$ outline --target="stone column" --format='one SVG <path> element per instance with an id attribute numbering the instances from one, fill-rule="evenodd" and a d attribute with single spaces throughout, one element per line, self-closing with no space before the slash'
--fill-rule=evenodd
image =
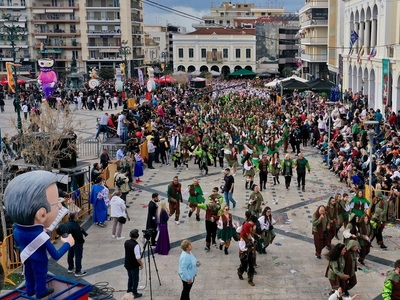
<path id="1" fill-rule="evenodd" d="M 359 50 L 361 49 L 364 44 L 365 39 L 364 38 L 364 28 L 365 24 L 364 21 L 361 21 L 359 24 Z"/>
<path id="2" fill-rule="evenodd" d="M 370 52 L 370 31 L 371 21 L 369 20 L 368 19 L 365 23 L 364 39 L 365 51 L 365 52 L 368 56 Z"/>
<path id="3" fill-rule="evenodd" d="M 373 47 L 375 47 L 377 42 L 377 21 L 378 20 L 374 19 L 372 21 L 372 27 L 371 42 L 370 46 Z"/>

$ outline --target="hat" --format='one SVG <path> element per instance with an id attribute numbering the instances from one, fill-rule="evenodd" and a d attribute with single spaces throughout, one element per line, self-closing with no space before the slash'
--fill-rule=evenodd
<path id="1" fill-rule="evenodd" d="M 393 155 L 399 155 L 399 151 L 398 150 L 394 150 L 392 151 Z"/>
<path id="2" fill-rule="evenodd" d="M 152 198 L 155 198 L 159 196 L 159 194 L 157 193 L 153 193 L 152 196 Z"/>
<path id="3" fill-rule="evenodd" d="M 358 246 L 359 248 L 359 244 L 358 241 L 354 240 L 349 240 L 348 244 L 346 246 L 347 250 L 349 250 L 355 246 Z"/>

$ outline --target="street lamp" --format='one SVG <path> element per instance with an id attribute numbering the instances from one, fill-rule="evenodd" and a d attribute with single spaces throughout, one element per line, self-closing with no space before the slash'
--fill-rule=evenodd
<path id="1" fill-rule="evenodd" d="M 15 41 L 19 39 L 17 38 L 26 34 L 26 27 L 14 24 L 20 22 L 19 19 L 22 16 L 12 16 L 9 14 L 6 15 L 3 15 L 3 19 L 6 21 L 3 26 L 0 27 L 0 33 L 6 38 L 9 42 L 10 40 L 13 63 L 16 64 L 16 57 L 19 50 L 16 46 Z M 15 84 L 15 107 L 17 114 L 17 127 L 20 135 L 22 135 L 22 122 L 20 113 L 21 111 L 19 93 L 19 88 L 18 79 L 17 68 L 18 67 L 14 66 L 13 71 L 13 76 Z"/>
<path id="2" fill-rule="evenodd" d="M 327 107 L 329 120 L 328 121 L 328 148 L 327 159 L 328 169 L 330 169 L 330 163 L 329 159 L 330 151 L 331 146 L 330 148 L 331 124 L 331 114 L 333 110 L 335 103 L 336 102 L 327 101 L 329 102 L 325 102 L 325 103 Z"/>
<path id="3" fill-rule="evenodd" d="M 124 88 L 126 100 L 128 99 L 127 86 L 127 84 L 129 76 L 130 65 L 128 66 L 127 56 L 132 54 L 131 48 L 128 44 L 128 42 L 127 40 L 123 40 L 122 39 L 121 44 L 119 51 L 120 56 L 124 58 L 125 70 L 125 81 Z"/>
<path id="4" fill-rule="evenodd" d="M 373 140 L 375 133 L 374 127 L 380 123 L 377 121 L 364 121 L 363 124 L 368 126 L 369 127 L 369 131 L 368 129 L 367 133 L 369 141 L 369 195 L 372 202 L 372 156 L 373 150 L 372 152 L 373 146 Z"/>
<path id="5" fill-rule="evenodd" d="M 123 40 L 122 39 L 121 44 L 119 51 L 120 56 L 124 58 L 125 68 L 126 72 L 125 74 L 126 80 L 129 76 L 129 72 L 130 68 L 129 69 L 127 57 L 128 56 L 132 54 L 131 48 L 128 44 L 128 42 L 127 40 Z"/>

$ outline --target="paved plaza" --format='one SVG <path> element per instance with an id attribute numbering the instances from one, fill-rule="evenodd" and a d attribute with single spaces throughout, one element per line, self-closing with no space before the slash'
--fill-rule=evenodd
<path id="1" fill-rule="evenodd" d="M 321 157 L 314 148 L 308 147 L 302 151 L 311 164 L 311 173 L 306 176 L 306 191 L 302 192 L 296 188 L 296 183 L 292 181 L 292 186 L 286 192 L 282 176 L 279 184 L 274 186 L 270 177 L 267 190 L 262 193 L 271 208 L 274 218 L 278 220 L 275 229 L 277 236 L 273 244 L 268 247 L 266 255 L 257 255 L 257 274 L 254 278 L 255 287 L 251 287 L 246 280 L 240 281 L 235 271 L 239 265 L 238 243 L 233 241 L 227 256 L 217 248 L 213 248 L 208 252 L 204 251 L 205 239 L 204 210 L 201 214 L 201 222 L 196 221 L 195 215 L 188 219 L 188 208 L 186 204 L 181 204 L 181 225 L 175 225 L 173 218 L 168 222 L 171 247 L 168 257 L 155 254 L 155 260 L 161 282 L 161 287 L 158 281 L 153 259 L 150 259 L 153 299 L 179 299 L 182 285 L 177 272 L 181 241 L 186 238 L 192 241 L 194 254 L 201 263 L 191 294 L 192 299 L 327 299 L 330 288 L 328 280 L 324 276 L 328 261 L 324 257 L 320 260 L 315 257 L 311 231 L 311 221 L 312 215 L 318 206 L 327 203 L 328 197 L 338 192 L 342 193 L 349 191 L 321 162 Z M 178 175 L 184 188 L 192 182 L 193 178 L 198 178 L 201 186 L 207 197 L 215 186 L 220 187 L 224 172 L 219 168 L 211 167 L 208 177 L 201 176 L 197 167 L 191 161 L 188 170 L 181 168 L 176 170 L 170 165 L 155 164 L 155 170 L 146 169 L 142 184 L 134 184 L 137 189 L 129 194 L 127 200 L 130 206 L 128 210 L 131 220 L 124 225 L 122 236 L 128 237 L 130 229 L 137 228 L 141 230 L 145 228 L 147 213 L 147 206 L 153 192 L 159 193 L 161 201 L 166 198 L 167 187 L 174 176 Z M 92 284 L 108 282 L 108 287 L 114 289 L 113 298 L 120 300 L 126 289 L 127 275 L 123 266 L 124 242 L 111 239 L 111 225 L 101 229 L 89 219 L 83 224 L 88 233 L 84 249 L 83 268 L 89 274 L 77 280 Z M 362 294 L 361 299 L 377 299 L 382 289 L 385 272 L 392 268 L 394 262 L 398 257 L 400 226 L 391 224 L 384 230 L 384 240 L 389 249 L 381 250 L 374 241 L 366 266 L 357 271 L 358 284 L 349 292 Z M 235 220 L 241 220 L 246 210 L 244 205 L 251 192 L 245 190 L 245 181 L 240 169 L 235 178 L 234 198 L 238 203 L 236 209 L 232 210 Z M 83 123 L 84 132 L 76 132 L 81 137 L 89 137 L 95 134 L 95 120 L 104 112 L 80 110 L 72 113 Z M 16 132 L 9 123 L 10 117 L 15 118 L 10 99 L 6 107 L 6 113 L 0 115 L 0 125 L 3 134 Z M 76 280 L 74 276 L 67 273 L 66 255 L 57 262 L 51 262 L 50 271 L 56 275 Z M 150 299 L 148 265 L 146 260 L 146 268 L 140 272 L 140 285 L 143 299 Z"/>

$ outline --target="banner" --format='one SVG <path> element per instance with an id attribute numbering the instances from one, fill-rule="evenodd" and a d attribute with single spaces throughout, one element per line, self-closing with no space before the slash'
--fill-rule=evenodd
<path id="1" fill-rule="evenodd" d="M 389 71 L 390 63 L 389 59 L 382 59 L 382 99 L 383 105 L 386 105 L 388 103 L 389 97 L 389 93 L 388 95 L 389 89 L 389 83 L 390 85 L 389 76 Z"/>
<path id="2" fill-rule="evenodd" d="M 142 85 L 143 87 L 144 83 L 144 79 L 142 70 L 139 68 L 138 69 L 138 73 L 139 81 L 140 85 Z"/>

